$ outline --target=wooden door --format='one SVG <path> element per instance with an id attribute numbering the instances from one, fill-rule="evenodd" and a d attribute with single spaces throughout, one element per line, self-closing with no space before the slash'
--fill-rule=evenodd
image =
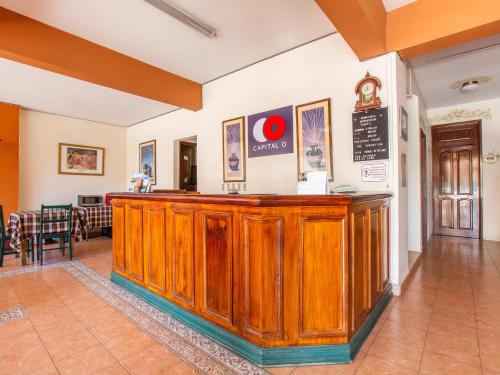
<path id="1" fill-rule="evenodd" d="M 421 222 L 422 244 L 422 248 L 425 248 L 427 243 L 427 155 L 426 136 L 424 132 L 420 128 L 420 167 L 421 179 L 420 183 L 421 191 Z"/>
<path id="2" fill-rule="evenodd" d="M 196 156 L 196 143 L 180 141 L 179 146 L 179 189 L 183 189 L 189 191 L 197 191 L 197 183 Z"/>
<path id="3" fill-rule="evenodd" d="M 432 128 L 433 151 L 433 192 L 434 214 L 434 234 L 445 235 L 475 238 L 480 238 L 480 167 L 479 162 L 481 133 L 479 120 L 449 125 L 436 126 Z"/>

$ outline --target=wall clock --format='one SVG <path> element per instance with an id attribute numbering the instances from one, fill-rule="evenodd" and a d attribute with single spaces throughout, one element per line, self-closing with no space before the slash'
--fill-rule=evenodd
<path id="1" fill-rule="evenodd" d="M 377 77 L 371 76 L 368 71 L 365 77 L 356 84 L 355 93 L 359 96 L 355 106 L 355 110 L 356 112 L 370 109 L 379 108 L 381 107 L 381 101 L 377 94 L 378 94 L 377 90 L 381 89 L 381 81 Z"/>

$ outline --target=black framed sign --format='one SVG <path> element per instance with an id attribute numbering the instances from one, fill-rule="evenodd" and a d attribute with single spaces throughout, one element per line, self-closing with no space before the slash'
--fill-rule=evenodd
<path id="1" fill-rule="evenodd" d="M 365 161 L 384 160 L 389 159 L 388 115 L 388 107 L 353 113 L 352 117 L 353 121 L 353 162 Z"/>

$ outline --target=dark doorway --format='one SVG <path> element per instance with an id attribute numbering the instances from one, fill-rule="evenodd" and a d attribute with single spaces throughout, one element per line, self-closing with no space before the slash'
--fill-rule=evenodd
<path id="1" fill-rule="evenodd" d="M 427 242 L 427 155 L 426 136 L 422 129 L 420 129 L 420 156 L 421 192 L 421 218 L 422 248 L 426 248 Z"/>
<path id="2" fill-rule="evenodd" d="M 197 191 L 197 147 L 196 143 L 184 141 L 179 141 L 179 188 L 188 191 Z"/>
<path id="3" fill-rule="evenodd" d="M 459 123 L 436 126 L 432 127 L 433 169 L 433 198 L 434 234 L 476 238 L 480 238 L 481 228 L 480 218 L 481 214 L 480 160 L 481 148 L 481 121 L 470 121 Z"/>

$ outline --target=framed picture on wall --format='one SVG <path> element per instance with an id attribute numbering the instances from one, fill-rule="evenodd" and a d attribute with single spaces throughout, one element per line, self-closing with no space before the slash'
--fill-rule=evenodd
<path id="1" fill-rule="evenodd" d="M 156 140 L 153 140 L 145 142 L 139 144 L 139 171 L 149 178 L 151 185 L 156 185 Z"/>
<path id="2" fill-rule="evenodd" d="M 59 143 L 59 151 L 58 172 L 59 174 L 82 175 L 89 175 L 102 176 L 104 175 L 105 155 L 105 148 L 99 147 Z"/>
<path id="3" fill-rule="evenodd" d="M 403 187 L 407 187 L 407 157 L 405 153 L 402 153 L 401 156 L 401 186 Z"/>
<path id="4" fill-rule="evenodd" d="M 332 153 L 332 137 L 330 105 L 330 98 L 300 105 L 296 107 L 297 144 L 298 160 L 298 176 L 299 180 L 303 179 L 305 173 L 313 171 L 326 171 L 331 182 L 333 178 Z"/>
<path id="5" fill-rule="evenodd" d="M 222 127 L 223 155 L 223 178 L 224 182 L 243 182 L 246 180 L 245 137 L 245 117 L 240 117 L 224 121 L 223 120 Z"/>
<path id="6" fill-rule="evenodd" d="M 408 141 L 408 115 L 405 109 L 401 106 L 400 107 L 400 116 L 399 120 L 400 124 L 400 136 L 404 141 Z"/>

